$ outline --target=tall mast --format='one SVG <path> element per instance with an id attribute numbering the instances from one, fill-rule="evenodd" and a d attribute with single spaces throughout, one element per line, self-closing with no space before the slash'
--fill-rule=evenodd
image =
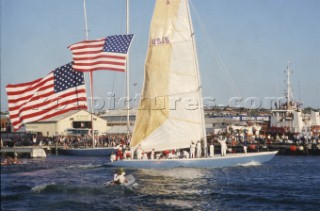
<path id="1" fill-rule="evenodd" d="M 194 32 L 191 16 L 188 0 L 185 0 L 187 7 L 189 19 L 189 24 L 190 24 L 193 47 L 194 50 L 193 51 L 195 59 L 195 64 L 197 72 L 196 77 L 199 87 L 198 99 L 200 112 L 202 124 L 202 129 L 204 145 L 205 154 L 203 155 L 207 156 L 207 140 L 205 124 L 204 113 L 204 109 L 202 99 L 202 89 L 200 75 L 198 59 L 196 51 L 196 46 Z"/>
<path id="2" fill-rule="evenodd" d="M 126 70 L 126 86 L 127 104 L 127 137 L 129 136 L 130 130 L 130 102 L 129 104 L 130 97 L 130 93 L 129 70 L 129 54 L 127 55 Z M 126 34 L 129 34 L 129 0 L 126 0 Z"/>
<path id="3" fill-rule="evenodd" d="M 93 105 L 93 78 L 92 71 L 90 71 L 89 74 L 90 85 L 90 89 L 91 101 L 90 100 L 91 108 L 91 124 L 92 146 L 95 147 L 94 129 L 93 122 L 93 111 L 94 113 Z M 87 18 L 86 7 L 86 0 L 83 0 L 84 18 L 85 30 L 85 39 L 88 40 L 89 38 L 89 34 Z"/>
<path id="4" fill-rule="evenodd" d="M 85 39 L 88 40 L 89 36 L 88 24 L 87 20 L 86 5 L 86 0 L 83 0 L 84 17 L 84 21 L 85 27 L 84 32 L 85 30 Z"/>

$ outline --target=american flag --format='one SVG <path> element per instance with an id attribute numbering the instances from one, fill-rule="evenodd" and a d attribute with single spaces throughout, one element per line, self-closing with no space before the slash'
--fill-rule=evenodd
<path id="1" fill-rule="evenodd" d="M 43 78 L 40 78 L 31 82 L 16 84 L 8 84 L 6 88 L 8 99 L 8 104 L 10 119 L 12 125 L 15 131 L 19 129 L 24 123 L 47 119 L 67 112 L 73 110 L 87 109 L 86 89 L 85 87 L 84 76 L 82 72 L 74 71 L 72 68 L 72 63 L 69 63 L 56 69 Z"/>
<path id="2" fill-rule="evenodd" d="M 72 45 L 68 47 L 71 51 L 73 55 L 73 62 L 74 60 L 73 69 L 82 72 L 87 72 L 99 70 L 108 70 L 124 72 L 126 67 L 126 60 L 129 47 L 134 35 L 130 34 L 128 35 L 115 35 L 106 37 L 101 39 L 93 40 L 86 40 Z"/>

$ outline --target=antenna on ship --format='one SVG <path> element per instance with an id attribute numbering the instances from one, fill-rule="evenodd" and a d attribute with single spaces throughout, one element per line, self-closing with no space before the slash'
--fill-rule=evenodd
<path id="1" fill-rule="evenodd" d="M 292 109 L 294 101 L 292 89 L 291 84 L 292 84 L 291 79 L 291 74 L 293 73 L 290 69 L 290 61 L 288 61 L 288 63 L 287 68 L 285 72 L 287 75 L 286 83 L 286 87 L 287 89 L 285 95 L 286 93 L 287 105 L 287 110 Z"/>

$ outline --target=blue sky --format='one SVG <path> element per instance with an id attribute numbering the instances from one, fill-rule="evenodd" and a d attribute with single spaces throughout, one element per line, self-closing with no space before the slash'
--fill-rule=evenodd
<path id="1" fill-rule="evenodd" d="M 267 99 L 271 97 L 282 97 L 285 86 L 284 79 L 287 62 L 291 61 L 293 89 L 295 99 L 303 102 L 304 107 L 310 106 L 320 108 L 320 5 L 320 0 L 191 0 L 191 7 L 198 51 L 199 62 L 204 97 L 215 98 L 214 105 L 230 105 L 230 100 L 239 95 L 245 99 L 239 104 L 247 108 L 246 99 L 253 98 L 258 99 L 263 107 L 268 107 Z M 1 111 L 7 110 L 7 99 L 5 91 L 6 84 L 27 82 L 44 76 L 54 69 L 71 61 L 72 57 L 67 47 L 72 44 L 85 39 L 84 29 L 83 6 L 83 0 L 1 0 Z M 144 64 L 148 41 L 149 27 L 154 5 L 154 0 L 130 0 L 130 32 L 136 34 L 130 49 L 130 77 L 131 94 L 140 93 L 143 81 Z M 90 32 L 89 39 L 95 39 L 110 35 L 125 33 L 125 0 L 87 0 L 87 13 Z M 109 71 L 98 71 L 94 74 L 94 95 L 103 99 L 109 98 L 108 92 L 114 92 L 118 98 L 125 96 L 125 74 Z"/>

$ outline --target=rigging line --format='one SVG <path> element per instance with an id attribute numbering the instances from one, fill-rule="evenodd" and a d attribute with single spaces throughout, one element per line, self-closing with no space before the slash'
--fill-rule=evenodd
<path id="1" fill-rule="evenodd" d="M 237 96 L 241 97 L 241 95 L 238 90 L 227 68 L 215 47 L 214 43 L 208 34 L 209 34 L 199 14 L 192 3 L 191 1 L 190 3 L 192 8 L 195 14 L 195 16 L 200 24 L 200 28 L 205 36 L 209 44 L 209 46 L 212 51 L 218 62 L 218 64 L 222 70 L 222 72 L 227 81 L 230 86 L 232 90 Z"/>
<path id="2" fill-rule="evenodd" d="M 227 68 L 219 54 L 214 46 L 215 46 L 213 42 L 210 38 L 205 27 L 204 28 L 203 23 L 201 23 L 200 26 L 201 29 L 204 33 L 208 42 L 209 42 L 209 46 L 217 60 L 219 65 L 221 69 L 223 74 L 232 90 L 237 96 L 241 96 Z M 198 17 L 197 15 L 196 17 Z"/>

